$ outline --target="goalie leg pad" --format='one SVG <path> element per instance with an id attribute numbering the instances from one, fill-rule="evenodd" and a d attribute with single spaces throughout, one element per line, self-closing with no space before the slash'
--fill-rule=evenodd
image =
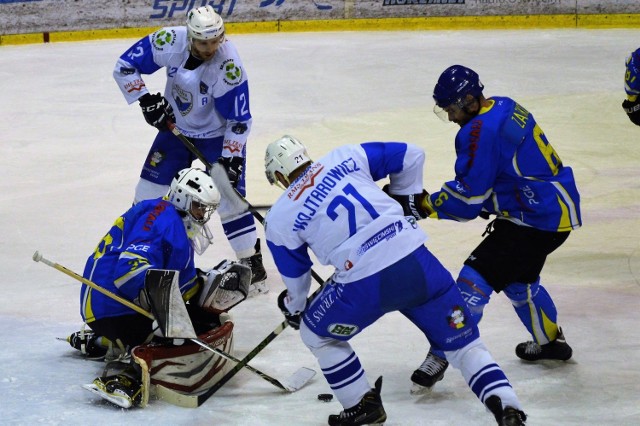
<path id="1" fill-rule="evenodd" d="M 230 361 L 192 342 L 179 346 L 160 345 L 152 342 L 152 343 L 135 347 L 132 352 L 135 360 L 142 368 L 142 382 L 149 384 L 149 396 L 156 396 L 155 386 L 159 385 L 186 394 L 197 394 L 210 388 L 222 378 L 233 366 Z M 211 347 L 219 349 L 229 354 L 233 354 L 233 330 L 234 324 L 229 320 L 222 325 L 199 335 L 199 339 Z"/>

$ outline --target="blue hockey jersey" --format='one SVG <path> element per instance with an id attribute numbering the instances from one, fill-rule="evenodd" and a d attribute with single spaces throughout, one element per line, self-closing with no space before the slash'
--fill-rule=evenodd
<path id="1" fill-rule="evenodd" d="M 144 287 L 145 274 L 148 268 L 178 270 L 180 290 L 183 295 L 195 287 L 196 273 L 194 262 L 194 253 L 180 215 L 172 204 L 160 198 L 141 202 L 132 207 L 115 221 L 112 227 L 99 243 L 86 262 L 83 276 L 109 291 L 125 299 L 132 301 L 137 298 Z M 134 311 L 109 297 L 83 284 L 80 293 L 81 314 L 84 321 L 88 323 L 100 318 L 133 314 Z"/>
<path id="2" fill-rule="evenodd" d="M 460 129 L 455 140 L 457 158 L 455 164 L 455 178 L 442 186 L 441 190 L 430 195 L 430 200 L 438 218 L 464 221 L 476 218 L 482 210 L 523 225 L 546 231 L 569 231 L 581 227 L 580 200 L 572 169 L 564 165 L 530 112 L 510 98 L 502 97 L 489 98 L 490 106 L 482 109 L 479 114 Z"/>
<path id="3" fill-rule="evenodd" d="M 625 80 L 625 91 L 630 101 L 635 101 L 640 93 L 640 48 L 631 53 L 631 55 L 626 59 Z"/>

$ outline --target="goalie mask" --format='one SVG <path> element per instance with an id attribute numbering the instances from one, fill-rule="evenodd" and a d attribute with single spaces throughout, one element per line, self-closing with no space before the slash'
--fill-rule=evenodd
<path id="1" fill-rule="evenodd" d="M 304 145 L 297 139 L 288 135 L 286 135 L 278 140 L 268 145 L 265 156 L 265 171 L 267 179 L 271 185 L 277 184 L 279 186 L 283 186 L 278 179 L 276 173 L 277 172 L 286 180 L 287 186 L 291 183 L 289 176 L 296 170 L 301 167 L 312 162 Z"/>
<path id="2" fill-rule="evenodd" d="M 212 242 L 212 234 L 206 225 L 212 214 L 218 207 L 220 203 L 220 194 L 210 176 L 200 169 L 191 168 L 181 170 L 173 179 L 168 193 L 166 197 L 176 208 L 181 213 L 185 229 L 195 251 L 201 255 Z"/>

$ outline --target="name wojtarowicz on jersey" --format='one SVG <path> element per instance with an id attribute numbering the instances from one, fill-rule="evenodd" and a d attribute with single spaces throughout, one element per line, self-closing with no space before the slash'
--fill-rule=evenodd
<path id="1" fill-rule="evenodd" d="M 308 223 L 315 215 L 322 202 L 328 198 L 339 182 L 351 173 L 361 170 L 353 158 L 348 158 L 327 171 L 322 179 L 316 182 L 316 178 L 324 171 L 324 166 L 319 163 L 314 163 L 298 181 L 294 182 L 293 188 L 288 193 L 289 199 L 297 200 L 301 199 L 307 190 L 310 190 L 305 197 L 301 208 L 297 213 L 294 220 L 293 231 L 300 231 L 306 229 Z"/>

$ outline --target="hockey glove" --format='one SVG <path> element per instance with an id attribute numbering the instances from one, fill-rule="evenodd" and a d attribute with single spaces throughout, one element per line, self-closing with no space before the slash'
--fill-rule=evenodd
<path id="1" fill-rule="evenodd" d="M 279 307 L 285 318 L 285 319 L 289 326 L 296 330 L 299 330 L 301 321 L 301 316 L 300 311 L 292 314 L 288 309 L 285 304 L 285 300 L 288 296 L 287 290 L 282 291 L 279 296 L 277 302 Z"/>
<path id="2" fill-rule="evenodd" d="M 229 180 L 234 189 L 236 188 L 241 177 L 243 172 L 244 166 L 244 158 L 235 156 L 233 157 L 220 157 L 218 161 L 225 169 Z"/>
<path id="3" fill-rule="evenodd" d="M 406 195 L 397 195 L 389 193 L 389 186 L 388 184 L 383 187 L 383 191 L 396 201 L 401 205 L 406 216 L 413 216 L 416 220 L 425 219 L 433 212 L 428 210 L 423 202 L 429 195 L 424 188 L 422 192 L 423 193 Z"/>
<path id="4" fill-rule="evenodd" d="M 635 101 L 631 101 L 627 99 L 622 104 L 622 106 L 631 121 L 636 125 L 640 126 L 640 99 Z"/>
<path id="5" fill-rule="evenodd" d="M 139 103 L 145 119 L 147 123 L 161 131 L 165 131 L 168 130 L 168 122 L 175 122 L 175 116 L 172 108 L 166 99 L 159 93 L 152 95 L 148 93 L 139 98 Z"/>

